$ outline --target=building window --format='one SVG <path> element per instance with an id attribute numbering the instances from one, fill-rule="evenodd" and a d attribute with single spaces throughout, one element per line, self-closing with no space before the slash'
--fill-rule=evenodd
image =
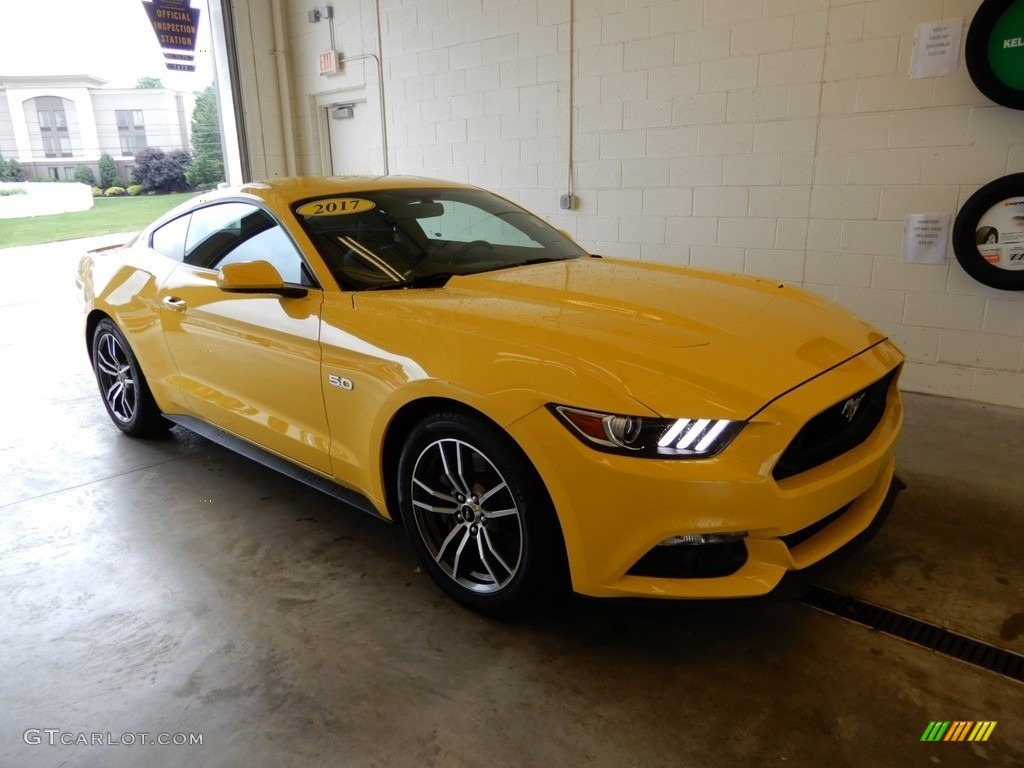
<path id="1" fill-rule="evenodd" d="M 143 114 L 143 110 L 115 110 L 116 120 L 120 138 L 121 152 L 122 156 L 133 156 L 138 150 L 148 146 L 145 130 Z"/>
<path id="2" fill-rule="evenodd" d="M 37 119 L 38 129 L 44 156 L 49 157 L 73 157 L 67 113 L 64 105 L 72 103 L 57 97 L 37 97 L 29 102 L 34 106 Z"/>
<path id="3" fill-rule="evenodd" d="M 39 125 L 41 131 L 50 131 L 54 130 L 66 132 L 68 129 L 65 110 L 39 110 L 37 113 Z"/>
<path id="4" fill-rule="evenodd" d="M 139 150 L 148 146 L 145 135 L 143 134 L 121 134 L 120 139 L 121 151 L 122 155 L 127 157 L 134 156 Z"/>
<path id="5" fill-rule="evenodd" d="M 64 178 L 69 180 L 73 180 L 74 176 L 75 166 L 64 166 L 63 170 L 64 172 Z"/>
<path id="6" fill-rule="evenodd" d="M 59 172 L 57 167 L 47 167 L 49 177 L 53 179 L 59 179 Z"/>
<path id="7" fill-rule="evenodd" d="M 145 126 L 142 110 L 115 110 L 116 120 L 119 129 L 124 130 L 143 129 Z"/>
<path id="8" fill-rule="evenodd" d="M 45 135 L 42 140 L 45 157 L 72 157 L 73 155 L 69 138 L 65 136 L 50 137 Z"/>

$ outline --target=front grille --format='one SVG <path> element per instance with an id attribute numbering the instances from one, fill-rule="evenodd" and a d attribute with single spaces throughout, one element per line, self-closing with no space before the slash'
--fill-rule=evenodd
<path id="1" fill-rule="evenodd" d="M 885 411 L 887 392 L 897 372 L 893 371 L 865 389 L 839 402 L 820 413 L 805 424 L 784 452 L 774 467 L 772 474 L 775 480 L 782 480 L 821 465 L 845 453 L 865 441 L 878 425 Z M 852 418 L 847 418 L 856 401 L 857 405 Z"/>

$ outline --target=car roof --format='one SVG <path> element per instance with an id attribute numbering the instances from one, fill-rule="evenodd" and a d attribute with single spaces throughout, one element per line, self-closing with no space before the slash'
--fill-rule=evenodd
<path id="1" fill-rule="evenodd" d="M 405 189 L 429 187 L 438 188 L 472 188 L 468 185 L 456 182 L 425 177 L 396 175 L 391 176 L 353 175 L 349 176 L 311 176 L 281 177 L 258 182 L 248 183 L 233 189 L 226 189 L 216 195 L 249 194 L 271 202 L 286 206 L 297 201 L 322 196 L 391 189 Z"/>
<path id="2" fill-rule="evenodd" d="M 181 203 L 155 220 L 139 234 L 144 237 L 167 222 L 184 214 L 211 203 L 248 198 L 255 198 L 280 211 L 288 208 L 297 201 L 321 197 L 391 189 L 441 188 L 477 189 L 471 185 L 435 178 L 401 175 L 351 175 L 347 176 L 303 176 L 281 177 L 222 188 L 199 194 Z"/>

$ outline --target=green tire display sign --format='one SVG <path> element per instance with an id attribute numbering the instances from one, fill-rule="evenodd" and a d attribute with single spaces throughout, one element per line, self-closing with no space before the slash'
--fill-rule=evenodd
<path id="1" fill-rule="evenodd" d="M 996 103 L 1015 109 L 1024 109 L 1024 0 L 984 0 L 970 25 L 966 43 L 966 63 L 972 80 L 981 92 Z"/>

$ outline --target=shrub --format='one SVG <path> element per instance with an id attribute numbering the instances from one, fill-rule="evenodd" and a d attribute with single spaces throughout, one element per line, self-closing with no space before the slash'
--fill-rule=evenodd
<path id="1" fill-rule="evenodd" d="M 100 187 L 93 185 L 91 189 L 93 198 L 103 196 L 103 191 Z"/>
<path id="2" fill-rule="evenodd" d="M 158 147 L 148 147 L 139 151 L 135 157 L 136 165 L 134 173 L 134 181 L 149 190 L 164 192 L 174 192 L 187 190 L 188 186 L 185 176 L 186 169 L 191 161 L 190 152 L 178 149 L 165 153 Z"/>
<path id="3" fill-rule="evenodd" d="M 4 189 L 0 189 L 0 196 L 7 196 L 22 195 L 27 194 L 26 189 L 20 188 Z"/>
<path id="4" fill-rule="evenodd" d="M 18 161 L 14 159 L 5 160 L 0 157 L 0 181 L 20 182 L 25 180 L 24 172 L 22 167 Z"/>
<path id="5" fill-rule="evenodd" d="M 103 194 L 107 197 L 122 196 L 126 194 L 125 188 L 120 186 L 112 186 L 105 190 Z"/>
<path id="6" fill-rule="evenodd" d="M 132 185 L 127 187 L 126 191 L 129 196 L 136 196 L 144 191 L 144 187 L 141 185 Z"/>
<path id="7" fill-rule="evenodd" d="M 129 187 L 129 182 L 121 177 L 116 177 L 113 181 L 109 186 L 117 186 L 125 188 Z"/>
<path id="8" fill-rule="evenodd" d="M 100 184 L 104 188 L 112 186 L 116 184 L 117 170 L 116 163 L 109 154 L 103 153 L 99 160 Z"/>
<path id="9" fill-rule="evenodd" d="M 90 187 L 96 185 L 96 179 L 93 171 L 89 166 L 83 165 L 78 165 L 75 169 L 73 176 L 75 181 L 85 184 Z"/>

